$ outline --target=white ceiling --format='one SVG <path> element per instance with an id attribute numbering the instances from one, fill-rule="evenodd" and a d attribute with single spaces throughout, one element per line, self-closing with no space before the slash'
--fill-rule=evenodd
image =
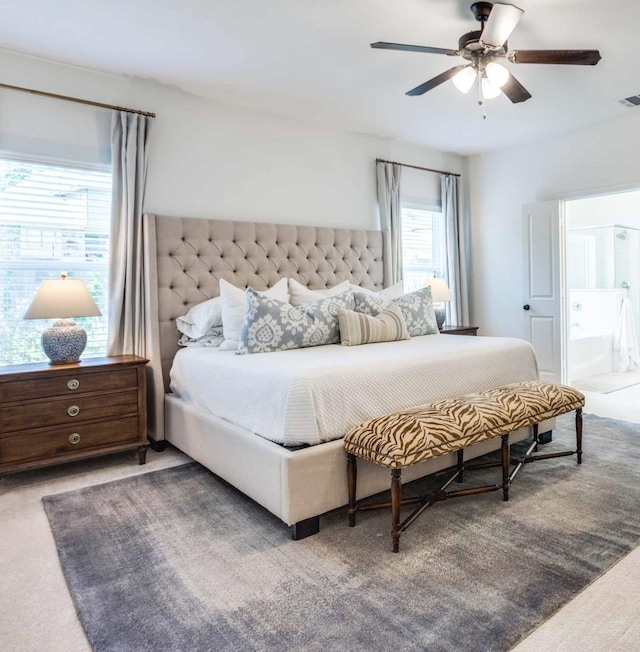
<path id="1" fill-rule="evenodd" d="M 104 71 L 150 78 L 222 102 L 296 118 L 326 127 L 396 138 L 462 154 L 488 151 L 628 116 L 631 109 L 620 106 L 618 99 L 640 93 L 640 50 L 636 42 L 640 24 L 636 0 L 513 0 L 526 12 L 508 42 L 511 49 L 599 49 L 603 60 L 596 66 L 507 65 L 534 97 L 525 103 L 514 106 L 503 96 L 487 102 L 488 119 L 484 120 L 472 92 L 463 96 L 450 81 L 418 98 L 403 93 L 463 60 L 456 57 L 370 49 L 369 44 L 377 40 L 456 49 L 459 36 L 478 27 L 469 8 L 472 0 L 55 0 L 30 0 L 26 2 L 3 2 L 0 23 L 0 47 Z"/>

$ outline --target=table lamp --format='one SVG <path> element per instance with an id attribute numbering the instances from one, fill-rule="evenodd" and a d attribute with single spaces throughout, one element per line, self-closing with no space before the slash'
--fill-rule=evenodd
<path id="1" fill-rule="evenodd" d="M 44 351 L 54 365 L 77 362 L 85 348 L 87 340 L 86 331 L 75 323 L 71 317 L 101 316 L 101 313 L 90 294 L 84 282 L 79 279 L 69 279 L 63 274 L 60 279 L 43 281 L 25 315 L 24 319 L 55 319 L 54 324 L 43 332 L 41 340 Z"/>
<path id="2" fill-rule="evenodd" d="M 436 318 L 438 329 L 441 330 L 444 324 L 446 316 L 445 309 L 441 302 L 450 301 L 454 298 L 444 278 L 434 277 L 430 278 L 425 281 L 425 286 L 430 286 L 434 305 L 434 311 Z"/>

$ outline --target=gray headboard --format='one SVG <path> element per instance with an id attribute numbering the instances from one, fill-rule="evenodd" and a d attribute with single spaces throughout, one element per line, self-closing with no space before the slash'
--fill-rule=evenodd
<path id="1" fill-rule="evenodd" d="M 162 404 L 164 391 L 168 389 L 168 376 L 173 358 L 178 349 L 175 320 L 197 303 L 219 295 L 219 280 L 224 279 L 240 287 L 254 286 L 258 291 L 272 286 L 283 277 L 291 277 L 312 289 L 327 288 L 345 280 L 372 290 L 383 288 L 383 233 L 379 231 L 353 230 L 247 222 L 170 217 L 147 214 L 144 218 L 145 248 L 145 275 L 149 340 L 147 345 L 152 377 L 150 402 L 155 401 L 158 407 L 155 419 L 151 419 L 154 439 L 162 438 Z"/>

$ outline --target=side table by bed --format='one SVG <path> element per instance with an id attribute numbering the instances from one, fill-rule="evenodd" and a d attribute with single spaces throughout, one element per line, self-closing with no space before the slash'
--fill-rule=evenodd
<path id="1" fill-rule="evenodd" d="M 32 469 L 48 465 L 128 450 L 137 450 L 139 464 L 145 464 L 147 436 L 146 411 L 146 359 L 131 355 L 81 360 L 77 363 L 54 365 L 44 363 L 0 367 L 0 473 Z"/>
<path id="2" fill-rule="evenodd" d="M 479 327 L 473 326 L 449 325 L 445 324 L 442 328 L 440 332 L 443 334 L 466 335 L 473 336 L 477 336 L 477 332 Z"/>

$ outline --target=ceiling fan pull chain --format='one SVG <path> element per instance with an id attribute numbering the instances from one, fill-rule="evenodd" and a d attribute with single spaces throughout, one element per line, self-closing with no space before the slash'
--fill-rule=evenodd
<path id="1" fill-rule="evenodd" d="M 484 101 L 482 85 L 482 78 L 481 74 L 477 74 L 478 86 L 478 104 L 482 109 L 482 116 L 485 121 L 487 117 L 486 108 L 486 102 Z"/>

